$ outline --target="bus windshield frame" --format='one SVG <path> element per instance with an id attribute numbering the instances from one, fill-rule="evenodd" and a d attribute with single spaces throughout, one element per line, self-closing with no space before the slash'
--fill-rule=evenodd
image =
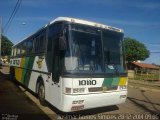
<path id="1" fill-rule="evenodd" d="M 90 76 L 108 75 L 108 74 L 113 75 L 122 75 L 126 74 L 126 69 L 124 59 L 123 38 L 123 33 L 118 32 L 92 26 L 85 25 L 72 23 L 73 24 L 69 24 L 67 35 L 68 48 L 65 52 L 64 59 L 64 67 L 63 74 L 70 74 L 85 76 L 85 75 Z"/>

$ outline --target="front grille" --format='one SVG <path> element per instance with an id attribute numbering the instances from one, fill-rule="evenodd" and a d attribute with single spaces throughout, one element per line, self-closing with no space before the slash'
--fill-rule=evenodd
<path id="1" fill-rule="evenodd" d="M 111 86 L 106 89 L 108 90 L 117 90 L 118 88 L 118 86 Z"/>
<path id="2" fill-rule="evenodd" d="M 99 92 L 103 91 L 103 87 L 91 87 L 93 88 L 88 88 L 89 92 Z"/>
<path id="3" fill-rule="evenodd" d="M 94 87 L 88 88 L 89 92 L 103 92 L 113 90 L 117 90 L 118 88 L 118 86 L 111 86 L 107 87 L 105 86 L 103 87 Z"/>

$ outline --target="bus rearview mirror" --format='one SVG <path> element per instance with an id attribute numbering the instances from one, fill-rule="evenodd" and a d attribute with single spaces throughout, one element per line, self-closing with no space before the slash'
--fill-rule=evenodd
<path id="1" fill-rule="evenodd" d="M 66 38 L 63 36 L 59 38 L 59 50 L 66 50 L 67 48 Z"/>

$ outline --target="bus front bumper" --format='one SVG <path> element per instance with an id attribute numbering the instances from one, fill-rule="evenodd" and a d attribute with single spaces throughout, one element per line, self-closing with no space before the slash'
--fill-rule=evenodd
<path id="1" fill-rule="evenodd" d="M 61 111 L 66 112 L 78 111 L 80 110 L 89 109 L 93 108 L 102 107 L 108 106 L 115 105 L 119 104 L 124 103 L 127 97 L 127 90 L 123 90 L 123 91 L 110 92 L 104 93 L 91 94 L 77 95 L 69 95 L 63 94 L 63 98 L 62 102 L 63 101 L 61 105 Z"/>

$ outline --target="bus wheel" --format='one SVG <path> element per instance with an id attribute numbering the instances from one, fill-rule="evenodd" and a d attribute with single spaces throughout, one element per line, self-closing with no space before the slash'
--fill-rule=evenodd
<path id="1" fill-rule="evenodd" d="M 46 106 L 45 99 L 45 88 L 43 82 L 39 82 L 38 85 L 38 94 L 39 100 L 41 104 L 41 105 Z"/>

